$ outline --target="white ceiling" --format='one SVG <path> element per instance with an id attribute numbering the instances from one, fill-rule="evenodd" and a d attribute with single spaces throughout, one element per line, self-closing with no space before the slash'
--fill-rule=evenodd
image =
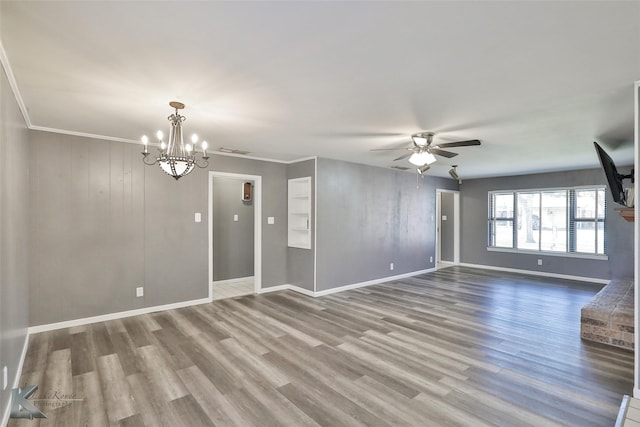
<path id="1" fill-rule="evenodd" d="M 451 149 L 461 154 L 452 160 L 441 158 L 428 173 L 446 177 L 449 165 L 458 164 L 460 177 L 467 178 L 572 169 L 599 166 L 592 144 L 597 139 L 619 164 L 633 164 L 633 82 L 640 79 L 640 1 L 540 2 L 295 2 L 13 1 L 0 1 L 0 39 L 33 128 L 44 128 L 137 141 L 142 134 L 168 129 L 169 100 L 185 102 L 185 133 L 197 132 L 215 148 L 222 146 L 250 151 L 252 156 L 289 160 L 315 155 L 387 167 L 403 152 L 369 152 L 375 148 L 400 147 L 409 142 L 409 135 L 419 131 L 434 131 L 438 142 L 480 138 L 483 146 Z"/>

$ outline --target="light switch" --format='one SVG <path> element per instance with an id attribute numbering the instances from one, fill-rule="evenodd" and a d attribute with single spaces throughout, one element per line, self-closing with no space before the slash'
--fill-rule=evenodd
<path id="1" fill-rule="evenodd" d="M 196 223 L 200 223 L 201 221 L 201 213 L 197 212 L 195 214 L 195 221 Z"/>
<path id="2" fill-rule="evenodd" d="M 275 224 L 275 218 L 273 217 L 268 217 L 267 219 L 267 223 L 271 225 Z"/>
<path id="3" fill-rule="evenodd" d="M 442 218 L 443 221 L 446 221 L 447 220 L 447 216 L 445 215 L 443 215 Z"/>
<path id="4" fill-rule="evenodd" d="M 233 216 L 233 220 L 234 222 L 238 222 L 239 220 L 238 214 L 234 214 Z"/>

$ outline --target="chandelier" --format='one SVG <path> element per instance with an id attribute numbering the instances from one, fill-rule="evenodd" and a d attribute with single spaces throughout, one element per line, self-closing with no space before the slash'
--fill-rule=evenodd
<path id="1" fill-rule="evenodd" d="M 173 101 L 168 104 L 176 111 L 168 117 L 170 123 L 169 136 L 168 142 L 164 143 L 162 131 L 158 130 L 156 135 L 159 141 L 159 152 L 156 158 L 149 157 L 148 146 L 149 140 L 147 136 L 143 135 L 141 140 L 144 145 L 143 158 L 143 162 L 147 165 L 153 165 L 157 163 L 163 171 L 177 180 L 182 177 L 190 173 L 195 167 L 204 168 L 208 167 L 208 161 L 209 157 L 206 152 L 208 145 L 206 141 L 202 141 L 201 145 L 202 153 L 201 157 L 197 159 L 194 153 L 195 149 L 195 145 L 198 141 L 198 136 L 194 133 L 191 138 L 192 144 L 184 144 L 183 139 L 182 123 L 186 120 L 186 117 L 179 114 L 179 110 L 184 109 L 185 105 L 180 102 Z"/>

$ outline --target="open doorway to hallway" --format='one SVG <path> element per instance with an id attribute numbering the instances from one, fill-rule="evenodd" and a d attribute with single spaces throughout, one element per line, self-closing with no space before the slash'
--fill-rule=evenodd
<path id="1" fill-rule="evenodd" d="M 436 210 L 437 214 L 436 223 L 436 269 L 458 264 L 460 261 L 460 209 L 459 192 L 452 190 L 436 189 Z"/>
<path id="2" fill-rule="evenodd" d="M 260 214 L 261 210 L 261 177 L 257 176 L 216 172 L 210 172 L 209 193 L 209 250 L 210 282 L 209 295 L 214 300 L 256 293 L 261 287 L 261 254 L 260 250 L 261 234 Z"/>

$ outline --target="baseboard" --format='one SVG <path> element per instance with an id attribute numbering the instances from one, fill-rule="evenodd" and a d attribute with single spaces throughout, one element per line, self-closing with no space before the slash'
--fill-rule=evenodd
<path id="1" fill-rule="evenodd" d="M 12 389 L 18 388 L 20 384 L 20 380 L 26 356 L 28 348 L 29 338 L 30 335 L 28 329 L 27 331 L 20 359 L 17 368 L 15 376 L 13 383 Z M 12 395 L 10 395 L 7 406 L 4 411 L 1 423 L 0 421 L 0 426 L 6 426 L 9 420 L 11 410 L 12 400 Z"/>
<path id="2" fill-rule="evenodd" d="M 291 284 L 286 284 L 259 289 L 258 293 L 261 294 L 285 290 L 291 290 L 312 297 L 319 297 L 335 293 L 368 286 L 384 283 L 391 281 L 436 271 L 435 267 L 429 269 L 421 270 L 403 274 L 376 279 L 368 281 L 351 284 L 316 292 L 311 291 Z"/>
<path id="3" fill-rule="evenodd" d="M 555 278 L 579 281 L 602 284 L 609 284 L 609 279 L 602 279 L 580 276 L 569 275 L 545 272 L 510 268 L 486 265 L 464 263 L 460 263 L 459 266 L 489 270 L 493 270 L 517 273 L 538 276 L 551 277 Z"/>
<path id="4" fill-rule="evenodd" d="M 83 325 L 100 322 L 135 316 L 154 312 L 167 310 L 208 303 L 213 300 L 209 298 L 203 298 L 201 299 L 185 301 L 180 302 L 131 310 L 90 317 L 48 324 L 29 327 L 29 334 L 31 334 Z"/>
<path id="5" fill-rule="evenodd" d="M 403 274 L 376 279 L 368 281 L 351 284 L 325 290 L 315 292 L 314 296 L 318 297 L 349 290 L 384 283 L 391 281 L 436 271 L 436 268 L 431 268 L 429 269 L 421 270 Z"/>
<path id="6" fill-rule="evenodd" d="M 231 284 L 245 281 L 254 280 L 254 276 L 247 276 L 247 277 L 228 279 L 211 282 L 213 286 Z"/>
<path id="7" fill-rule="evenodd" d="M 260 294 L 286 290 L 291 290 L 312 297 L 316 296 L 313 291 L 308 290 L 295 285 L 287 284 L 275 286 L 260 289 L 258 292 Z"/>
<path id="8" fill-rule="evenodd" d="M 633 397 L 639 399 L 640 399 L 640 388 L 639 388 L 636 386 L 634 386 L 633 391 Z"/>

